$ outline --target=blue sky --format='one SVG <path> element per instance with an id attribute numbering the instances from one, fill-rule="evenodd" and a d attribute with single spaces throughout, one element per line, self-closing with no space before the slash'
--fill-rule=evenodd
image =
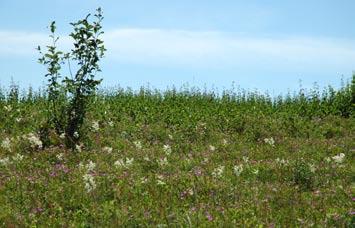
<path id="1" fill-rule="evenodd" d="M 223 89 L 231 87 L 233 83 L 244 88 L 268 90 L 272 93 L 286 92 L 288 89 L 297 90 L 301 79 L 303 87 L 311 87 L 315 81 L 321 86 L 328 85 L 339 86 L 341 78 L 349 79 L 355 67 L 355 27 L 353 17 L 355 0 L 343 0 L 251 1 L 226 0 L 222 1 L 202 0 L 183 0 L 175 1 L 153 0 L 132 0 L 128 1 L 90 0 L 81 1 L 65 0 L 56 1 L 40 0 L 29 1 L 11 0 L 0 1 L 0 85 L 8 85 L 12 77 L 24 87 L 31 85 L 35 87 L 43 85 L 45 68 L 37 63 L 38 55 L 34 49 L 38 44 L 44 45 L 49 41 L 46 27 L 52 19 L 57 21 L 59 34 L 62 38 L 59 44 L 63 49 L 69 49 L 71 43 L 67 36 L 71 28 L 69 23 L 80 19 L 100 6 L 104 9 L 104 38 L 108 51 L 102 63 L 102 72 L 98 77 L 104 78 L 103 86 L 119 85 L 136 89 L 149 83 L 151 87 L 161 89 L 174 85 L 178 87 L 184 84 L 202 87 Z"/>

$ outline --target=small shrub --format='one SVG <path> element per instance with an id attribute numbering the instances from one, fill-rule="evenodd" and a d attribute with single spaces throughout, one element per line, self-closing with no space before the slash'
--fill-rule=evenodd
<path id="1" fill-rule="evenodd" d="M 74 47 L 68 54 L 57 50 L 56 44 L 59 38 L 55 34 L 56 27 L 54 22 L 51 23 L 50 28 L 52 41 L 52 45 L 47 46 L 47 53 L 43 54 L 40 47 L 37 48 L 43 56 L 38 61 L 47 67 L 48 72 L 45 76 L 49 78 L 47 87 L 48 97 L 48 124 L 44 124 L 44 128 L 54 126 L 58 134 L 65 132 L 67 147 L 74 149 L 82 135 L 80 131 L 84 121 L 90 98 L 95 92 L 101 81 L 95 79 L 96 73 L 101 71 L 98 64 L 100 59 L 104 56 L 105 48 L 103 42 L 99 37 L 103 33 L 101 24 L 103 17 L 101 8 L 98 8 L 96 14 L 94 15 L 97 20 L 93 22 L 89 21 L 90 13 L 84 19 L 71 24 L 75 30 L 70 35 L 74 40 Z M 70 72 L 70 77 L 66 77 L 60 82 L 61 76 L 60 71 L 65 61 L 67 61 Z M 76 63 L 77 69 L 76 73 L 72 75 L 72 71 L 70 62 Z M 42 129 L 43 132 L 48 132 L 48 129 Z M 75 136 L 79 133 L 79 138 Z"/>

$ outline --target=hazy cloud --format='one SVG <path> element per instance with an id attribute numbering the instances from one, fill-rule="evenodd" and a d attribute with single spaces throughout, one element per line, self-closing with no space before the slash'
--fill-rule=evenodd
<path id="1" fill-rule="evenodd" d="M 120 29 L 107 32 L 105 36 L 105 40 L 109 51 L 108 55 L 115 60 L 126 62 L 144 64 L 159 64 L 202 66 L 213 67 L 238 66 L 254 64 L 256 67 L 258 64 L 265 65 L 299 65 L 315 65 L 320 66 L 326 64 L 340 65 L 352 63 L 355 58 L 355 42 L 342 40 L 313 38 L 313 37 L 271 38 L 240 37 L 234 34 L 215 32 L 197 32 L 178 30 L 142 29 Z"/>
<path id="2" fill-rule="evenodd" d="M 161 66 L 214 67 L 231 67 L 260 66 L 273 68 L 278 67 L 295 67 L 299 68 L 306 67 L 336 67 L 353 66 L 355 57 L 355 41 L 323 38 L 302 37 L 272 38 L 244 37 L 236 34 L 211 31 L 196 31 L 149 29 L 136 29 L 119 29 L 107 31 L 104 35 L 105 44 L 108 50 L 107 60 L 125 63 Z M 0 57 L 27 57 L 36 55 L 35 46 L 48 44 L 49 39 L 47 34 L 16 31 L 0 31 Z M 70 38 L 63 36 L 58 45 L 68 50 L 70 46 Z"/>
<path id="3" fill-rule="evenodd" d="M 47 34 L 37 33 L 32 32 L 14 31 L 0 31 L 0 57 L 27 57 L 38 56 L 36 49 L 39 44 L 42 48 L 50 44 L 51 41 Z M 69 37 L 61 37 L 58 43 L 63 47 L 67 49 L 70 47 L 70 41 Z"/>

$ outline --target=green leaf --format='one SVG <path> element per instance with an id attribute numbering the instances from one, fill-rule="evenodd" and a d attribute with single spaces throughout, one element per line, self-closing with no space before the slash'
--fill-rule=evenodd
<path id="1" fill-rule="evenodd" d="M 51 33 L 54 33 L 56 29 L 55 22 L 56 21 L 52 21 L 50 25 L 50 29 Z"/>

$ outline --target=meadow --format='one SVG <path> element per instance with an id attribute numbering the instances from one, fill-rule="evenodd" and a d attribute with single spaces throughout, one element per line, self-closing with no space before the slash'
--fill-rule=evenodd
<path id="1" fill-rule="evenodd" d="M 80 144 L 73 150 L 65 148 L 64 136 L 53 131 L 44 131 L 48 97 L 46 91 L 29 89 L 22 92 L 16 84 L 0 91 L 0 226 L 7 227 L 151 227 L 310 227 L 353 227 L 355 223 L 354 193 L 355 111 L 355 75 L 353 80 L 345 83 L 339 90 L 331 88 L 306 90 L 302 89 L 296 93 L 277 97 L 239 89 L 231 90 L 220 93 L 192 88 L 173 89 L 162 91 L 143 89 L 136 91 L 121 88 L 101 89 L 90 99 Z"/>

